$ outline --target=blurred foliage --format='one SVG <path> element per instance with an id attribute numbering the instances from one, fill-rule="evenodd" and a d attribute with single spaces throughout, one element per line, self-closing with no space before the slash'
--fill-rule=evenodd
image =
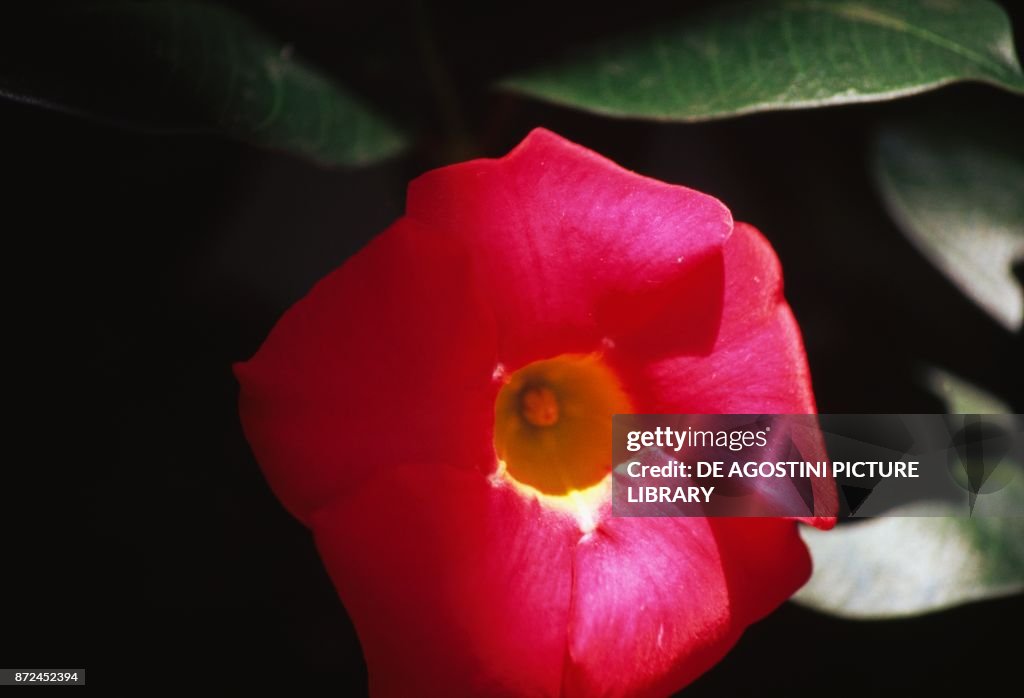
<path id="1" fill-rule="evenodd" d="M 1006 14 L 991 0 L 910 0 L 896 4 L 874 0 L 763 0 L 759 2 L 691 3 L 687 8 L 645 2 L 624 13 L 549 13 L 541 3 L 487 11 L 407 2 L 341 6 L 308 0 L 266 12 L 275 3 L 179 0 L 92 0 L 11 6 L 0 17 L 0 96 L 146 129 L 219 132 L 255 144 L 288 151 L 330 166 L 371 163 L 399 152 L 411 140 L 394 123 L 417 129 L 416 143 L 449 159 L 471 155 L 501 124 L 501 114 L 478 133 L 462 97 L 487 91 L 502 74 L 515 76 L 499 83 L 511 91 L 603 114 L 682 121 L 713 119 L 752 112 L 883 100 L 917 93 L 957 81 L 982 81 L 1020 94 L 1024 83 Z M 321 39 L 293 46 L 284 39 L 317 34 Z M 257 25 L 274 28 L 275 39 Z"/>
<path id="2" fill-rule="evenodd" d="M 984 515 L 974 518 L 957 518 L 952 511 L 946 516 L 917 516 L 911 508 L 895 510 L 885 517 L 843 526 L 828 532 L 806 529 L 800 532 L 811 551 L 815 569 L 812 579 L 792 598 L 795 602 L 822 612 L 846 618 L 879 619 L 917 615 L 973 601 L 1009 595 L 1024 590 L 1024 519 L 1016 515 L 1024 498 L 1024 479 L 1019 474 L 1006 488 L 980 498 L 978 503 L 993 504 L 993 499 L 1003 499 L 1004 515 Z"/>
<path id="3" fill-rule="evenodd" d="M 827 532 L 801 526 L 801 534 L 810 549 L 814 563 L 812 579 L 792 598 L 795 602 L 828 614 L 856 619 L 880 619 L 916 615 L 982 599 L 999 597 L 1024 591 L 1024 518 L 1020 515 L 1024 502 L 1024 463 L 1008 462 L 998 465 L 1000 487 L 982 488 L 970 518 L 952 508 L 943 516 L 938 505 L 926 503 L 898 507 L 884 517 L 843 525 Z M 1008 408 L 1002 401 L 955 375 L 933 368 L 926 373 L 929 386 L 945 402 L 950 413 L 1001 414 Z"/>
<path id="4" fill-rule="evenodd" d="M 994 120 L 970 116 L 944 114 L 923 120 L 888 125 L 879 132 L 874 149 L 873 172 L 888 211 L 915 246 L 961 290 L 1009 330 L 1020 330 L 1024 317 L 1024 293 L 1013 272 L 1013 265 L 1024 258 L 1024 144 L 1018 134 L 1000 132 Z"/>
<path id="5" fill-rule="evenodd" d="M 265 147 L 288 151 L 320 163 L 332 165 L 359 165 L 395 154 L 405 145 L 405 137 L 363 100 L 296 56 L 294 48 L 270 36 L 241 14 L 219 5 L 165 0 L 144 3 L 121 1 L 48 6 L 17 23 L 7 23 L 0 44 L 0 95 L 126 125 L 150 130 L 217 132 Z"/>
<path id="6" fill-rule="evenodd" d="M 925 372 L 925 381 L 929 389 L 944 402 L 950 414 L 997 414 L 1012 413 L 1010 406 L 996 397 L 962 378 L 942 369 L 932 367 Z"/>

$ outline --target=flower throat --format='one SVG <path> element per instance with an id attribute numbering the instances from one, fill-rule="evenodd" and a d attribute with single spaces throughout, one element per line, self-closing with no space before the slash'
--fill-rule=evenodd
<path id="1" fill-rule="evenodd" d="M 503 462 L 506 475 L 519 484 L 531 487 L 546 495 L 560 496 L 591 487 L 608 475 L 611 469 L 612 415 L 631 412 L 631 405 L 614 374 L 598 355 L 567 354 L 551 359 L 534 362 L 512 373 L 498 394 L 495 407 L 494 443 L 497 456 Z"/>

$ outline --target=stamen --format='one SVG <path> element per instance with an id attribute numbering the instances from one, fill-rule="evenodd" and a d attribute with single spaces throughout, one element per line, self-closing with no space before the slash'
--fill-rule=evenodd
<path id="1" fill-rule="evenodd" d="M 557 423 L 559 418 L 559 411 L 558 400 L 553 390 L 546 386 L 533 386 L 525 389 L 520 395 L 521 411 L 524 418 L 527 422 L 537 427 L 550 427 Z"/>

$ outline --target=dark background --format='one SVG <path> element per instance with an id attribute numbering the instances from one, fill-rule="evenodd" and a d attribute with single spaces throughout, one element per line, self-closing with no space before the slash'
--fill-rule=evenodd
<path id="1" fill-rule="evenodd" d="M 291 682 L 324 693 L 365 692 L 366 676 L 357 639 L 305 530 L 285 513 L 267 487 L 240 431 L 231 363 L 251 356 L 276 319 L 316 281 L 401 214 L 408 179 L 459 154 L 502 155 L 535 125 L 546 126 L 639 172 L 711 193 L 768 235 L 784 263 L 788 297 L 803 328 L 821 412 L 943 412 L 917 377 L 923 365 L 940 365 L 1024 408 L 1019 362 L 1021 343 L 968 301 L 911 247 L 882 210 L 867 173 L 866 154 L 876 125 L 889 118 L 974 112 L 1002 127 L 1024 123 L 1022 100 L 980 85 L 961 85 L 901 102 L 753 116 L 702 125 L 657 125 L 597 117 L 501 95 L 487 88 L 489 80 L 599 36 L 686 10 L 630 1 L 628 17 L 594 14 L 593 7 L 527 2 L 500 9 L 432 9 L 378 1 L 341 9 L 341 3 L 266 1 L 234 3 L 298 50 L 408 122 L 420 121 L 421 146 L 410 156 L 368 169 L 337 172 L 211 137 L 136 133 L 0 100 L 5 310 L 7 445 L 0 488 L 3 505 L 0 667 L 86 668 L 92 686 L 206 683 L 218 688 L 258 688 Z M 838 621 L 789 604 L 748 631 L 735 650 L 687 691 L 687 695 L 947 694 L 955 690 L 992 691 L 1019 673 L 1024 597 L 971 605 L 911 620 L 876 623 Z M 460 124 L 441 116 L 430 96 L 439 81 L 452 87 L 464 111 Z M 424 41 L 434 45 L 447 78 L 424 69 Z M 470 135 L 452 145 L 456 127 Z"/>

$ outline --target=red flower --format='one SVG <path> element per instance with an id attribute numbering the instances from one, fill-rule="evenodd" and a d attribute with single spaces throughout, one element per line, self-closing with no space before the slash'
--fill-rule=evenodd
<path id="1" fill-rule="evenodd" d="M 253 360 L 238 366 L 244 430 L 275 492 L 290 511 L 313 530 L 319 550 L 362 640 L 373 693 L 380 695 L 664 695 L 688 683 L 722 657 L 747 625 L 772 611 L 808 578 L 811 562 L 792 521 L 770 519 L 614 518 L 609 512 L 610 418 L 613 413 L 810 413 L 815 408 L 798 328 L 781 294 L 780 269 L 771 247 L 752 226 L 733 223 L 728 209 L 710 196 L 638 176 L 545 130 L 537 130 L 504 159 L 472 161 L 429 172 L 410 184 L 406 215 L 318 285 L 281 319 Z M 830 482 L 815 482 L 816 512 L 832 512 L 836 498 Z"/>

